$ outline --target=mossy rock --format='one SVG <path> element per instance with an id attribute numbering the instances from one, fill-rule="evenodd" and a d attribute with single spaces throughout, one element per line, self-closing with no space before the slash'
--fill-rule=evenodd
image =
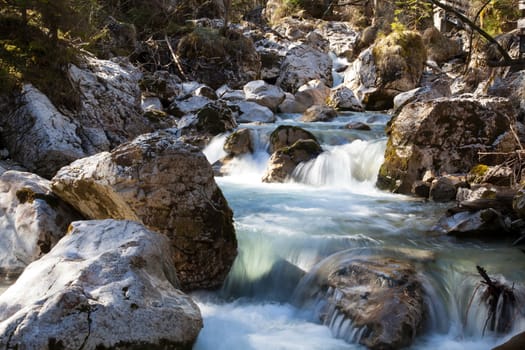
<path id="1" fill-rule="evenodd" d="M 489 171 L 490 167 L 484 164 L 478 164 L 473 167 L 470 170 L 468 174 L 468 181 L 474 183 L 480 183 L 484 178 L 488 171 Z"/>
<path id="2" fill-rule="evenodd" d="M 427 51 L 420 34 L 414 31 L 394 31 L 388 35 L 377 39 L 373 48 L 373 55 L 378 71 L 379 86 L 390 89 L 395 89 L 401 91 L 407 91 L 412 89 L 417 86 L 421 77 L 427 57 Z"/>

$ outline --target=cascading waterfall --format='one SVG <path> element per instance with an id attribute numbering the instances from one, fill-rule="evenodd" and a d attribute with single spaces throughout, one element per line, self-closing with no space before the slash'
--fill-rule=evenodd
<path id="1" fill-rule="evenodd" d="M 308 162 L 302 163 L 297 166 L 292 175 L 293 181 L 315 186 L 326 186 L 345 187 L 354 186 L 358 183 L 367 182 L 369 189 L 373 188 L 379 169 L 382 164 L 386 142 L 382 140 L 378 141 L 370 141 L 356 140 L 348 144 L 331 147 L 316 158 Z"/>
<path id="2" fill-rule="evenodd" d="M 511 330 L 506 336 L 483 330 L 487 316 L 487 308 L 478 295 L 480 279 L 474 268 L 478 264 L 485 265 L 489 271 L 500 272 L 517 283 L 515 289 L 520 291 L 525 280 L 525 263 L 518 269 L 515 262 L 523 260 L 518 250 L 485 242 L 462 242 L 428 233 L 429 229 L 446 210 L 446 206 L 379 191 L 374 185 L 383 156 L 386 142 L 382 130 L 388 118 L 379 114 L 355 113 L 341 116 L 332 122 L 307 124 L 298 122 L 294 116 L 286 116 L 275 123 L 296 125 L 308 129 L 321 141 L 324 152 L 314 160 L 299 165 L 287 184 L 265 184 L 260 182 L 268 161 L 268 136 L 277 125 L 242 125 L 251 129 L 255 152 L 235 159 L 229 164 L 230 174 L 217 180 L 234 211 L 239 247 L 239 254 L 221 290 L 216 293 L 195 295 L 205 317 L 205 326 L 196 345 L 195 350 L 208 349 L 364 349 L 358 342 L 370 331 L 365 327 L 358 327 L 335 308 L 325 310 L 324 325 L 315 314 L 326 307 L 321 300 L 308 306 L 302 306 L 293 300 L 304 284 L 304 276 L 322 260 L 342 250 L 355 249 L 362 251 L 395 251 L 432 257 L 424 264 L 419 264 L 417 273 L 424 289 L 425 321 L 410 349 L 489 349 L 525 328 L 525 317 L 518 313 Z M 211 161 L 219 160 L 225 136 L 221 136 L 205 152 Z M 343 126 L 350 121 L 362 121 L 372 126 L 372 131 L 345 130 Z"/>

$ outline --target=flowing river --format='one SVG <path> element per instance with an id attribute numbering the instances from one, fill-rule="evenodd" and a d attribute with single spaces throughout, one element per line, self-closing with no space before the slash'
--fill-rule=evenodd
<path id="1" fill-rule="evenodd" d="M 485 267 L 491 276 L 504 278 L 514 283 L 518 296 L 525 279 L 525 260 L 522 252 L 507 242 L 489 242 L 478 240 L 461 240 L 434 232 L 432 228 L 448 206 L 380 191 L 374 185 L 386 144 L 384 129 L 389 117 L 381 114 L 349 113 L 329 123 L 299 123 L 293 115 L 284 116 L 274 125 L 241 125 L 251 129 L 255 153 L 235 161 L 230 165 L 231 175 L 216 179 L 233 209 L 240 252 L 222 289 L 213 293 L 193 293 L 204 317 L 204 326 L 194 350 L 303 349 L 364 349 L 358 343 L 359 334 L 347 324 L 333 320 L 329 327 L 319 323 L 310 308 L 298 307 L 294 300 L 303 271 L 308 271 L 324 258 L 339 251 L 348 250 L 353 254 L 366 256 L 370 252 L 432 257 L 417 270 L 425 282 L 427 323 L 410 349 L 489 349 L 525 329 L 525 316 L 517 315 L 512 331 L 502 336 L 484 330 L 488 312 L 475 293 L 481 279 L 476 270 L 476 264 Z M 270 156 L 266 150 L 269 133 L 280 124 L 297 125 L 309 130 L 319 139 L 325 152 L 315 160 L 296 168 L 292 181 L 282 184 L 268 184 L 260 182 Z M 222 146 L 226 136 L 219 136 L 204 151 L 211 163 L 223 156 Z M 342 128 L 350 121 L 362 121 L 373 127 L 371 131 L 359 131 Z"/>

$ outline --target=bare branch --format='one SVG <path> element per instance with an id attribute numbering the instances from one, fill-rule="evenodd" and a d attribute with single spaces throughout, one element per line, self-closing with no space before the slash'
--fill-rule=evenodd
<path id="1" fill-rule="evenodd" d="M 506 50 L 499 44 L 499 42 L 481 28 L 475 23 L 454 8 L 437 0 L 427 0 L 427 1 L 444 10 L 452 13 L 460 20 L 471 28 L 477 32 L 488 41 L 494 45 L 501 55 L 506 63 L 509 63 L 513 61 Z"/>

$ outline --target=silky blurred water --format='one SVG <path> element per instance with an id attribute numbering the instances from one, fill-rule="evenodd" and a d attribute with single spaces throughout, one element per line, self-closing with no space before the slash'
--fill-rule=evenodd
<path id="1" fill-rule="evenodd" d="M 521 290 L 525 275 L 523 253 L 506 242 L 466 241 L 438 234 L 431 229 L 449 206 L 380 191 L 375 186 L 376 175 L 382 162 L 386 140 L 383 131 L 389 116 L 365 113 L 350 113 L 329 123 L 300 123 L 294 115 L 283 116 L 275 125 L 241 125 L 252 129 L 256 152 L 236 160 L 229 176 L 216 179 L 233 209 L 240 252 L 221 291 L 194 295 L 204 315 L 204 328 L 194 349 L 362 349 L 359 344 L 336 339 L 340 330 L 349 324 L 340 324 L 337 332 L 319 324 L 311 310 L 296 308 L 292 298 L 302 276 L 324 258 L 344 250 L 357 254 L 390 254 L 432 256 L 417 272 L 425 285 L 428 322 L 410 349 L 489 349 L 525 328 L 523 314 L 517 317 L 514 329 L 507 335 L 497 335 L 483 331 L 487 310 L 479 301 L 479 296 L 472 297 L 480 280 L 475 265 L 483 265 L 491 275 L 512 281 Z M 286 184 L 267 184 L 261 182 L 269 157 L 267 141 L 269 133 L 280 124 L 296 125 L 308 129 L 319 139 L 325 152 L 315 160 L 300 165 Z M 350 121 L 362 121 L 372 125 L 372 131 L 356 131 L 342 128 Z M 224 136 L 204 152 L 209 156 L 220 153 Z"/>

